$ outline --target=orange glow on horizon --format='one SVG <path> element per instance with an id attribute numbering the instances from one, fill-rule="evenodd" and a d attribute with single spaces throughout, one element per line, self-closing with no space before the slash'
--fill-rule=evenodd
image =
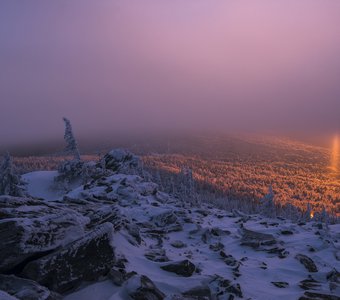
<path id="1" fill-rule="evenodd" d="M 339 156 L 340 146 L 339 137 L 340 136 L 336 135 L 333 140 L 332 150 L 331 161 L 331 168 L 335 173 L 339 172 Z"/>

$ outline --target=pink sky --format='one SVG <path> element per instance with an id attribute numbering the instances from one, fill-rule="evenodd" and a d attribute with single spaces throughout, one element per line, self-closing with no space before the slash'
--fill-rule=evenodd
<path id="1" fill-rule="evenodd" d="M 0 139 L 4 145 L 23 141 L 59 137 L 63 125 L 60 118 L 65 115 L 72 120 L 80 135 L 91 136 L 100 133 L 129 133 L 191 129 L 246 130 L 271 128 L 278 131 L 332 133 L 340 129 L 340 2 L 336 0 L 262 0 L 244 1 L 162 0 L 98 1 L 82 0 L 34 1 L 4 0 L 0 3 L 0 97 L 1 101 L 0 120 Z"/>

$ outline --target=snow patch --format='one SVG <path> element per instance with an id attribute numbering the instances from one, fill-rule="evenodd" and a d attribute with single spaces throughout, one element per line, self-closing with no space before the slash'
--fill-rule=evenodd
<path id="1" fill-rule="evenodd" d="M 64 191 L 58 189 L 56 185 L 54 180 L 58 175 L 58 171 L 35 171 L 37 172 L 32 172 L 22 175 L 22 179 L 25 181 L 27 194 L 33 197 L 40 198 L 48 201 L 57 200 L 61 199 L 64 195 Z"/>

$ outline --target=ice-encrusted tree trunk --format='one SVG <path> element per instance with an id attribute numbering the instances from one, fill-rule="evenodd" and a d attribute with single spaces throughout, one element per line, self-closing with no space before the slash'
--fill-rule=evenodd
<path id="1" fill-rule="evenodd" d="M 68 119 L 64 117 L 63 120 L 65 124 L 65 130 L 64 139 L 67 144 L 65 150 L 68 154 L 69 153 L 73 154 L 75 159 L 78 160 L 80 160 L 80 155 L 77 142 L 74 136 L 71 123 Z"/>
<path id="2" fill-rule="evenodd" d="M 6 152 L 0 170 L 0 195 L 6 195 L 15 196 L 19 197 L 24 195 L 23 194 L 22 187 L 20 187 L 21 181 L 19 176 L 14 172 L 13 165 L 11 157 L 8 152 Z"/>

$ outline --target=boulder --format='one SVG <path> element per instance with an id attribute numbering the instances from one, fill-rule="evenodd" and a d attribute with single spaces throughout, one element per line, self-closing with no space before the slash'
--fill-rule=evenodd
<path id="1" fill-rule="evenodd" d="M 0 292 L 0 299 L 5 299 L 34 300 L 60 300 L 62 299 L 61 295 L 55 294 L 57 293 L 52 292 L 46 288 L 31 280 L 20 278 L 13 275 L 0 275 L 0 290 L 5 292 L 13 298 L 8 298 L 2 297 Z"/>
<path id="2" fill-rule="evenodd" d="M 176 262 L 161 266 L 162 269 L 166 271 L 175 273 L 178 275 L 186 277 L 190 277 L 195 272 L 196 268 L 196 267 L 193 263 L 188 260 L 184 260 L 182 261 Z"/>
<path id="3" fill-rule="evenodd" d="M 113 249 L 111 243 L 113 228 L 112 224 L 108 223 L 104 223 L 85 235 L 84 237 L 70 244 L 64 248 L 32 262 L 28 263 L 22 272 L 22 276 L 36 281 L 54 291 L 64 292 L 75 287 L 83 281 L 95 281 L 101 276 L 107 274 L 113 266 L 115 258 Z"/>
<path id="4" fill-rule="evenodd" d="M 149 250 L 145 253 L 145 257 L 149 260 L 156 262 L 168 262 L 169 260 L 169 259 L 166 255 L 166 253 L 164 249 L 153 249 Z"/>
<path id="5" fill-rule="evenodd" d="M 34 256 L 41 255 L 73 241 L 84 235 L 84 228 L 90 220 L 85 217 L 73 210 L 67 208 L 61 204 L 54 204 L 28 198 L 21 198 L 6 196 L 0 196 L 0 272 L 10 271 L 26 260 Z"/>
<path id="6" fill-rule="evenodd" d="M 187 247 L 187 245 L 181 241 L 180 240 L 176 240 L 172 242 L 171 241 L 171 246 L 175 248 L 182 248 Z"/>
<path id="7" fill-rule="evenodd" d="M 309 271 L 307 272 L 318 272 L 317 266 L 315 264 L 312 259 L 307 256 L 303 254 L 299 254 L 294 257 Z"/>
<path id="8" fill-rule="evenodd" d="M 340 272 L 339 272 L 335 269 L 334 269 L 326 275 L 326 277 L 329 282 L 330 289 L 331 291 L 339 289 L 340 285 Z"/>
<path id="9" fill-rule="evenodd" d="M 177 220 L 177 217 L 172 210 L 168 210 L 170 211 L 167 211 L 158 215 L 152 217 L 151 220 L 157 227 L 164 227 L 175 224 Z"/>
<path id="10" fill-rule="evenodd" d="M 243 295 L 240 284 L 237 283 L 237 284 L 232 285 L 226 288 L 226 291 L 230 293 L 235 295 L 236 296 L 242 298 L 243 296 Z"/>
<path id="11" fill-rule="evenodd" d="M 195 299 L 211 299 L 211 293 L 210 289 L 208 285 L 201 285 L 203 286 L 198 286 L 191 289 L 187 291 L 182 294 L 184 296 L 191 297 Z"/>
<path id="12" fill-rule="evenodd" d="M 109 273 L 108 276 L 116 286 L 122 286 L 124 282 L 131 278 L 132 277 L 138 273 L 134 272 L 126 272 L 125 267 L 118 267 L 116 266 L 112 268 Z"/>
<path id="13" fill-rule="evenodd" d="M 132 278 L 131 277 L 131 282 L 128 283 L 128 289 L 129 289 L 128 293 L 131 298 L 135 300 L 162 300 L 165 298 L 165 294 L 159 290 L 155 284 L 153 283 L 151 279 L 146 276 L 142 275 L 143 276 L 136 276 Z"/>
<path id="14" fill-rule="evenodd" d="M 267 250 L 267 246 L 271 246 L 276 244 L 277 243 L 273 235 L 254 231 L 243 228 L 243 233 L 241 241 L 241 245 L 250 247 L 256 250 Z"/>

